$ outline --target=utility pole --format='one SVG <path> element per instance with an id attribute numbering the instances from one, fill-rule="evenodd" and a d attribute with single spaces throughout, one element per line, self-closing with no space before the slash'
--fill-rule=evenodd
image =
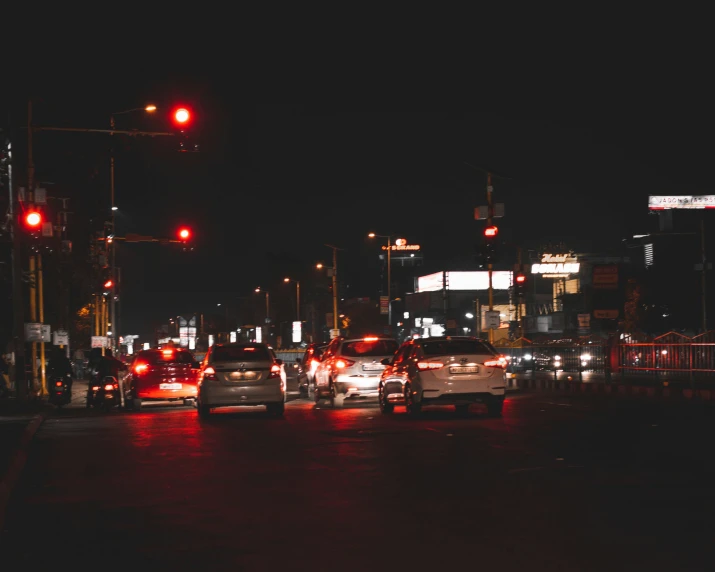
<path id="1" fill-rule="evenodd" d="M 333 329 L 331 332 L 331 339 L 339 336 L 338 317 L 338 296 L 337 265 L 337 253 L 338 247 L 326 244 L 326 246 L 332 249 L 333 253 L 332 283 L 333 297 Z"/>
<path id="2" fill-rule="evenodd" d="M 111 254 L 110 273 L 112 281 L 112 286 L 109 293 L 110 299 L 111 342 L 110 346 L 116 352 L 118 349 L 118 332 L 116 318 L 116 294 L 117 290 L 116 267 L 116 241 L 112 239 L 111 248 Z M 111 207 L 111 229 L 112 235 L 116 235 L 115 218 L 116 205 L 115 204 L 115 163 L 114 150 L 113 145 L 110 151 L 110 185 Z M 115 125 L 114 115 L 110 115 L 110 126 L 112 131 L 114 131 Z"/>
<path id="3" fill-rule="evenodd" d="M 40 324 L 44 324 L 44 299 L 43 276 L 42 254 L 38 251 L 37 256 L 37 287 L 39 312 L 38 316 Z M 44 340 L 40 344 L 40 360 L 41 378 L 40 376 L 41 388 L 40 394 L 43 398 L 48 395 L 47 383 L 46 378 L 45 344 Z"/>
<path id="4" fill-rule="evenodd" d="M 701 247 L 702 268 L 701 277 L 701 291 L 702 300 L 701 298 L 702 310 L 702 333 L 707 332 L 707 321 L 706 300 L 707 296 L 706 292 L 706 274 L 707 266 L 705 240 L 705 232 L 704 215 L 700 221 Z"/>
<path id="5" fill-rule="evenodd" d="M 516 296 L 517 312 L 516 310 L 517 327 L 517 338 L 519 339 L 523 337 L 523 331 L 521 313 L 522 298 L 519 294 Z M 517 252 L 517 263 L 520 273 L 522 270 L 522 247 L 518 245 Z M 518 285 L 514 284 L 514 289 L 518 292 L 517 286 Z"/>
<path id="6" fill-rule="evenodd" d="M 391 318 L 392 314 L 391 303 L 391 238 L 389 235 L 387 238 L 387 278 L 388 282 L 387 286 L 388 308 L 388 328 L 390 331 L 390 335 L 392 335 L 392 331 L 391 324 L 392 320 Z"/>
<path id="7" fill-rule="evenodd" d="M 7 162 L 9 201 L 9 227 L 12 244 L 12 290 L 13 312 L 13 346 L 15 369 L 15 389 L 18 400 L 22 402 L 28 398 L 28 387 L 26 375 L 24 318 L 24 302 L 22 276 L 22 252 L 21 237 L 19 233 L 16 206 L 17 202 L 17 195 L 15 191 L 12 170 L 12 144 L 9 140 L 6 145 L 7 153 Z"/>
<path id="8" fill-rule="evenodd" d="M 35 173 L 33 151 L 33 130 L 32 125 L 33 115 L 32 100 L 29 98 L 27 112 L 27 129 L 28 135 L 27 146 L 27 180 L 26 201 L 32 207 L 34 203 L 34 195 Z M 37 321 L 36 308 L 36 295 L 37 277 L 35 265 L 36 260 L 34 253 L 31 252 L 29 261 L 30 281 L 30 319 L 33 323 Z M 33 341 L 31 347 L 31 366 L 33 386 L 33 393 L 37 388 L 38 383 L 37 374 L 37 342 Z"/>
<path id="9" fill-rule="evenodd" d="M 487 172 L 487 191 L 488 213 L 487 226 L 490 227 L 493 225 L 493 218 L 494 214 L 492 194 L 493 189 L 492 184 L 492 176 L 491 172 Z M 493 264 L 490 260 L 488 264 L 488 294 L 489 312 L 493 311 Z M 490 324 L 489 333 L 489 342 L 493 344 L 494 338 L 494 331 Z"/>

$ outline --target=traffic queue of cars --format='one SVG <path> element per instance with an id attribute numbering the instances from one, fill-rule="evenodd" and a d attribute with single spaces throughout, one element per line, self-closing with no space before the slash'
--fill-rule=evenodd
<path id="1" fill-rule="evenodd" d="M 483 403 L 491 416 L 501 416 L 506 388 L 506 358 L 487 342 L 474 337 L 454 336 L 409 339 L 401 345 L 393 338 L 381 336 L 354 338 L 340 336 L 325 345 L 312 344 L 296 362 L 299 386 L 303 392 L 312 393 L 315 403 L 328 402 L 332 408 L 342 407 L 347 400 L 376 399 L 382 414 L 391 414 L 396 406 L 404 406 L 408 416 L 419 416 L 426 405 L 452 405 L 459 413 L 466 414 L 473 403 Z M 145 350 L 135 355 L 124 383 L 126 403 L 129 409 L 139 410 L 146 401 L 181 401 L 197 408 L 200 419 L 208 417 L 215 408 L 236 406 L 264 406 L 271 416 L 282 417 L 285 409 L 287 379 L 284 363 L 268 344 L 249 342 L 211 345 L 200 364 L 187 349 L 170 347 Z"/>

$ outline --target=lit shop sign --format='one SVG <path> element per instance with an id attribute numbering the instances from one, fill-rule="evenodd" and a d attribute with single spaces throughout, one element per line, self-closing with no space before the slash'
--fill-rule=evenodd
<path id="1" fill-rule="evenodd" d="M 710 209 L 715 208 L 715 195 L 705 195 L 697 196 L 684 195 L 680 196 L 649 196 L 648 203 L 649 210 L 684 209 Z"/>
<path id="2" fill-rule="evenodd" d="M 385 245 L 382 246 L 382 250 L 386 250 L 397 251 L 416 251 L 420 250 L 420 245 L 415 245 L 407 244 L 407 241 L 404 239 L 397 239 L 394 245 L 389 246 Z"/>
<path id="3" fill-rule="evenodd" d="M 531 269 L 531 274 L 538 274 L 547 277 L 567 277 L 571 274 L 578 274 L 581 264 L 577 262 L 577 258 L 564 254 L 544 254 L 540 263 L 532 264 Z"/>
<path id="4" fill-rule="evenodd" d="M 421 292 L 438 291 L 444 289 L 455 291 L 458 290 L 488 290 L 489 284 L 489 276 L 487 271 L 458 271 L 444 273 L 440 272 L 429 275 L 418 277 L 417 282 L 417 292 Z M 512 282 L 512 271 L 493 271 L 492 282 L 493 289 L 498 290 L 508 290 Z"/>

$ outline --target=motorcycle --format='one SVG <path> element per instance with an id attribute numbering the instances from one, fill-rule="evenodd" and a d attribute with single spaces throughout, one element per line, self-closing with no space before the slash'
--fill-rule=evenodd
<path id="1" fill-rule="evenodd" d="M 49 402 L 54 405 L 59 409 L 71 402 L 71 391 L 68 376 L 53 376 L 50 381 L 49 394 Z"/>
<path id="2" fill-rule="evenodd" d="M 119 406 L 120 402 L 119 385 L 117 378 L 112 376 L 105 376 L 101 382 L 93 381 L 90 385 L 87 400 L 87 408 L 93 407 L 99 409 L 107 410 Z"/>

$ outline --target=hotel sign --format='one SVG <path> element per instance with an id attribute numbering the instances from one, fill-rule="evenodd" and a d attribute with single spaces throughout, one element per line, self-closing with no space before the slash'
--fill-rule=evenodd
<path id="1" fill-rule="evenodd" d="M 698 196 L 683 195 L 679 196 L 649 196 L 648 203 L 649 210 L 685 209 L 710 209 L 715 208 L 715 195 L 704 195 Z"/>
<path id="2" fill-rule="evenodd" d="M 532 264 L 531 269 L 531 273 L 553 278 L 569 277 L 572 274 L 577 274 L 580 269 L 580 264 L 576 258 L 568 254 L 543 254 L 542 259 L 540 263 Z"/>
<path id="3" fill-rule="evenodd" d="M 401 251 L 416 251 L 420 250 L 420 245 L 416 245 L 408 244 L 406 240 L 401 238 L 396 240 L 394 245 L 389 246 L 385 245 L 382 246 L 382 250 Z"/>

